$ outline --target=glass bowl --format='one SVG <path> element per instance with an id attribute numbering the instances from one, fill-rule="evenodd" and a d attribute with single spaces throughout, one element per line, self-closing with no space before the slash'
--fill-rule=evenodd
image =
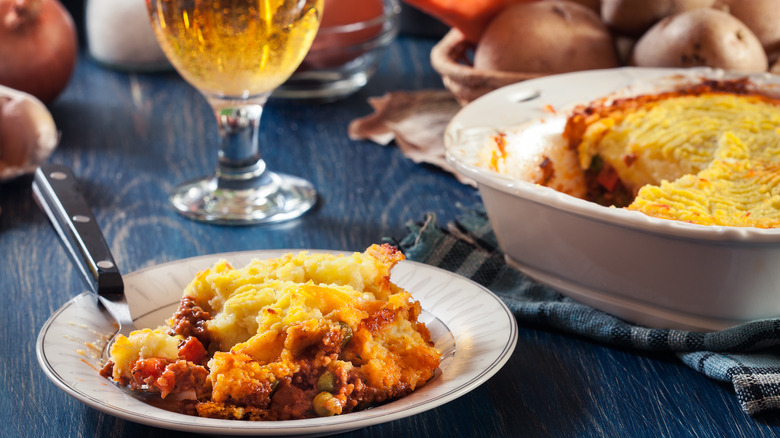
<path id="1" fill-rule="evenodd" d="M 292 77 L 273 93 L 273 97 L 294 100 L 333 101 L 351 95 L 363 87 L 375 72 L 385 50 L 394 40 L 398 34 L 401 8 L 398 0 L 383 0 L 383 14 L 370 20 L 342 25 L 321 27 L 309 53 Z"/>

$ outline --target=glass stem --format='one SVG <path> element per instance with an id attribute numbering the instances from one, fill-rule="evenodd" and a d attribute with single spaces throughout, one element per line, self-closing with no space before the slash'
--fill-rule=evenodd
<path id="1" fill-rule="evenodd" d="M 275 223 L 299 217 L 317 203 L 317 193 L 312 184 L 304 179 L 268 170 L 260 154 L 258 129 L 268 94 L 246 99 L 222 99 L 215 97 L 208 97 L 218 123 L 220 136 L 219 160 L 215 174 L 188 182 L 177 187 L 171 194 L 171 201 L 175 209 L 184 216 L 205 222 L 232 225 Z"/>
<path id="2" fill-rule="evenodd" d="M 211 98 L 209 100 L 218 122 L 220 138 L 219 159 L 216 173 L 219 188 L 237 190 L 250 189 L 263 184 L 263 178 L 266 168 L 265 163 L 260 154 L 258 132 L 264 104 L 268 96 L 240 101 Z"/>

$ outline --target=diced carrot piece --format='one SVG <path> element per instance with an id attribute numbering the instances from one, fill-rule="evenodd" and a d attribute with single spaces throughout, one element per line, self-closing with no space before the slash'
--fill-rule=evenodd
<path id="1" fill-rule="evenodd" d="M 616 172 L 611 166 L 606 166 L 599 174 L 597 178 L 598 183 L 603 187 L 610 193 L 614 191 L 619 181 L 619 178 Z"/>
<path id="2" fill-rule="evenodd" d="M 197 338 L 190 336 L 183 343 L 179 348 L 178 354 L 180 358 L 197 364 L 200 364 L 203 359 L 207 356 L 207 352 L 203 345 Z"/>

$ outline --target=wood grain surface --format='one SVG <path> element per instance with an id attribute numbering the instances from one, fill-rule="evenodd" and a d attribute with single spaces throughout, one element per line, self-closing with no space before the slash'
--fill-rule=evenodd
<path id="1" fill-rule="evenodd" d="M 402 36 L 388 51 L 377 74 L 361 92 L 343 101 L 327 104 L 302 104 L 272 100 L 264 115 L 261 138 L 263 152 L 270 168 L 310 178 L 322 196 L 315 210 L 298 220 L 269 227 L 220 227 L 193 222 L 178 216 L 168 207 L 167 194 L 176 183 L 212 172 L 216 158 L 216 128 L 206 101 L 174 73 L 131 74 L 103 69 L 82 55 L 68 89 L 49 107 L 61 132 L 61 143 L 49 161 L 72 166 L 123 273 L 160 263 L 201 254 L 254 249 L 289 248 L 359 250 L 386 237 L 399 238 L 407 233 L 406 224 L 434 211 L 444 224 L 458 214 L 457 204 L 471 205 L 480 201 L 478 193 L 440 170 L 408 161 L 395 147 L 348 140 L 346 127 L 352 119 L 371 113 L 367 98 L 391 91 L 441 88 L 441 80 L 430 67 L 428 56 L 435 41 Z M 617 350 L 539 327 L 520 325 L 520 341 L 510 361 L 495 377 L 465 396 L 436 409 L 408 418 L 348 433 L 349 437 L 599 437 L 604 436 L 767 437 L 780 435 L 780 415 L 772 413 L 753 418 L 743 414 L 729 385 L 711 381 L 683 365 L 673 356 Z M 50 382 L 37 365 L 34 349 L 37 332 L 50 314 L 85 287 L 51 227 L 32 199 L 29 176 L 0 184 L 0 293 L 5 307 L 0 313 L 0 412 L 2 437 L 181 437 L 187 435 L 121 420 L 81 404 Z"/>

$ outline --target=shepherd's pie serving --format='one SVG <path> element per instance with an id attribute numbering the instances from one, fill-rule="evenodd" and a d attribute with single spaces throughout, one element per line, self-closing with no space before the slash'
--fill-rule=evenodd
<path id="1" fill-rule="evenodd" d="M 440 362 L 440 354 L 434 347 L 428 330 L 418 319 L 422 307 L 409 293 L 390 281 L 390 270 L 405 257 L 391 245 L 373 245 L 363 253 L 340 255 L 301 252 L 267 260 L 255 260 L 239 270 L 224 260 L 198 274 L 186 288 L 177 311 L 163 328 L 136 330 L 127 337 L 120 336 L 110 349 L 110 360 L 100 373 L 120 384 L 139 390 L 159 393 L 163 398 L 172 394 L 185 396 L 180 408 L 183 412 L 206 417 L 252 420 L 283 420 L 342 414 L 369 407 L 407 395 L 431 379 Z"/>

